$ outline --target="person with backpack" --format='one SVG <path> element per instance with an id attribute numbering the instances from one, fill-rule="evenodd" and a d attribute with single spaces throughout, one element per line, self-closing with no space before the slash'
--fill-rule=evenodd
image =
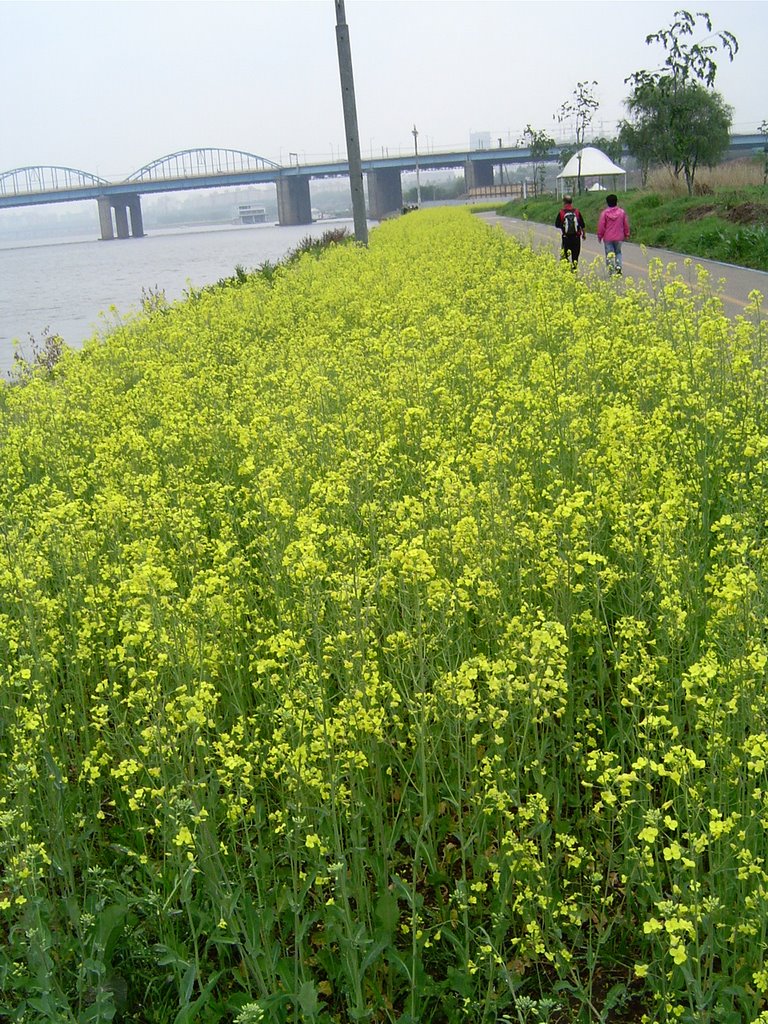
<path id="1" fill-rule="evenodd" d="M 606 207 L 600 214 L 597 227 L 597 237 L 599 242 L 603 242 L 608 270 L 609 274 L 622 275 L 622 243 L 630 237 L 630 229 L 628 220 L 625 210 L 618 205 L 618 197 L 614 194 L 608 194 L 606 198 Z"/>
<path id="2" fill-rule="evenodd" d="M 561 252 L 561 259 L 570 261 L 571 269 L 576 270 L 580 253 L 581 240 L 586 238 L 585 223 L 581 212 L 573 205 L 571 195 L 563 195 L 563 206 L 558 213 L 554 224 L 561 232 L 562 237 Z"/>

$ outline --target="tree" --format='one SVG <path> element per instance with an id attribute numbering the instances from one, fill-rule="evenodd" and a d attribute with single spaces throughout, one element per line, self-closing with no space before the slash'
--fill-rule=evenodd
<path id="1" fill-rule="evenodd" d="M 534 130 L 529 123 L 524 130 L 520 145 L 527 146 L 530 150 L 533 167 L 534 182 L 539 193 L 544 192 L 545 162 L 550 154 L 551 149 L 555 146 L 555 140 L 544 130 Z"/>
<path id="2" fill-rule="evenodd" d="M 635 90 L 627 105 L 634 121 L 622 126 L 622 134 L 630 151 L 647 170 L 649 163 L 656 162 L 670 167 L 677 179 L 683 172 L 689 194 L 693 193 L 695 177 L 698 166 L 714 166 L 729 148 L 732 111 L 719 94 L 693 82 L 671 91 L 664 82 L 657 84 L 646 84 Z"/>
<path id="3" fill-rule="evenodd" d="M 728 31 L 713 33 L 711 20 L 707 12 L 698 12 L 694 17 L 686 10 L 675 11 L 675 19 L 669 29 L 661 30 L 646 37 L 646 44 L 660 41 L 667 53 L 663 69 L 656 72 L 637 72 L 626 81 L 631 81 L 639 77 L 667 77 L 684 84 L 691 78 L 711 88 L 714 84 L 717 68 L 712 56 L 721 45 L 731 62 L 739 48 L 736 38 Z M 709 35 L 700 42 L 689 45 L 682 38 L 693 34 L 697 19 L 702 19 Z M 716 38 L 719 42 L 709 41 Z"/>
<path id="4" fill-rule="evenodd" d="M 583 147 L 586 131 L 591 123 L 593 115 L 599 104 L 594 95 L 593 87 L 597 86 L 597 81 L 577 83 L 572 99 L 564 102 L 555 116 L 559 123 L 574 117 L 575 122 L 576 144 L 579 155 L 577 163 L 577 189 L 580 194 L 582 190 L 581 161 L 580 151 Z"/>
<path id="5" fill-rule="evenodd" d="M 619 125 L 619 138 L 628 151 L 638 162 L 641 174 L 642 187 L 646 185 L 649 171 L 651 166 L 654 162 L 661 162 L 656 152 L 656 131 L 651 123 L 641 123 L 638 119 L 637 123 L 622 121 Z"/>
<path id="6" fill-rule="evenodd" d="M 577 146 L 574 144 L 565 144 L 560 146 L 558 160 L 560 168 L 564 168 L 571 159 L 577 153 Z"/>
<path id="7" fill-rule="evenodd" d="M 645 173 L 652 162 L 669 165 L 676 177 L 684 173 L 689 194 L 693 192 L 696 170 L 701 164 L 714 165 L 728 148 L 732 110 L 713 89 L 717 70 L 714 55 L 721 47 L 731 62 L 738 51 L 738 41 L 729 31 L 713 32 L 709 15 L 703 11 L 693 15 L 683 9 L 677 12 L 671 26 L 646 37 L 646 44 L 661 43 L 667 53 L 663 66 L 655 71 L 638 71 L 624 81 L 631 84 L 631 93 L 625 103 L 632 119 L 621 123 L 620 134 L 633 156 L 637 157 Z M 709 35 L 701 41 L 690 43 L 686 39 L 694 34 L 698 19 L 702 19 Z"/>
<path id="8" fill-rule="evenodd" d="M 605 137 L 599 136 L 593 138 L 590 144 L 604 153 L 615 163 L 619 163 L 623 154 L 623 144 L 621 139 L 617 137 L 612 139 Z"/>

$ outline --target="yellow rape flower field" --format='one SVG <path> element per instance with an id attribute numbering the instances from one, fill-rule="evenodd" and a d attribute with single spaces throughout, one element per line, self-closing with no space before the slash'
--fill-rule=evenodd
<path id="1" fill-rule="evenodd" d="M 208 289 L 170 307 L 161 302 L 24 384 L 0 388 L 0 648 L 0 1020 L 11 1022 L 186 1024 L 657 1022 L 741 1024 L 768 1020 L 768 340 L 759 302 L 735 324 L 724 318 L 714 287 L 694 290 L 654 267 L 650 291 L 569 271 L 458 210 L 420 211 L 376 228 L 369 249 L 341 244 L 235 287 Z"/>

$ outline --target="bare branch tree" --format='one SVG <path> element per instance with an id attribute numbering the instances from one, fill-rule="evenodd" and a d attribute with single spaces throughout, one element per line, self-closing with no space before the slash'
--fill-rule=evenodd
<path id="1" fill-rule="evenodd" d="M 594 95 L 594 88 L 598 84 L 595 80 L 578 82 L 573 94 L 573 99 L 564 102 L 555 116 L 559 124 L 572 118 L 575 122 L 576 141 L 578 154 L 577 183 L 577 189 L 580 194 L 582 190 L 581 153 L 586 133 L 599 102 Z"/>

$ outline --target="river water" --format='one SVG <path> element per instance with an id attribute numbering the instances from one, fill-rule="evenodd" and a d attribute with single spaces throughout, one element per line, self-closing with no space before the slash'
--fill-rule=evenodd
<path id="1" fill-rule="evenodd" d="M 70 347 L 77 348 L 95 333 L 104 334 L 117 319 L 140 308 L 143 292 L 163 291 L 169 302 L 181 298 L 191 288 L 205 286 L 232 275 L 237 264 L 251 271 L 267 261 L 277 261 L 309 235 L 319 238 L 325 231 L 343 226 L 353 233 L 352 221 L 323 221 L 310 225 L 283 227 L 267 225 L 183 228 L 153 231 L 143 238 L 103 241 L 92 239 L 0 243 L 0 378 L 6 379 L 17 348 L 30 355 L 31 347 L 30 335 L 39 342 L 47 332 L 60 335 Z"/>

